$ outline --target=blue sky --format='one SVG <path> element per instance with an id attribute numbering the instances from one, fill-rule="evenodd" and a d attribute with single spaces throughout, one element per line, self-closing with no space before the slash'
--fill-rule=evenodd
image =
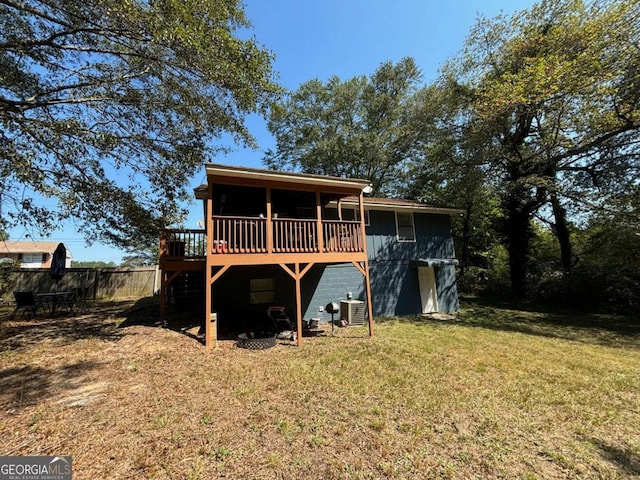
<path id="1" fill-rule="evenodd" d="M 275 55 L 274 69 L 278 74 L 278 80 L 286 89 L 295 90 L 304 81 L 314 78 L 325 80 L 334 75 L 346 79 L 356 76 L 372 74 L 380 64 L 386 61 L 396 62 L 405 57 L 413 57 L 423 74 L 424 83 L 428 83 L 436 78 L 440 66 L 462 49 L 464 41 L 479 15 L 492 18 L 502 13 L 508 15 L 531 6 L 533 0 L 400 0 L 392 1 L 372 0 L 245 0 L 247 16 L 253 25 L 251 34 Z M 263 152 L 275 145 L 263 118 L 251 115 L 247 120 L 247 126 L 258 142 L 259 150 L 237 148 L 230 154 L 209 159 L 217 163 L 261 168 Z M 76 260 L 85 261 L 97 260 L 119 262 L 124 253 L 96 242 L 90 248 L 77 232 L 73 222 L 69 222 L 47 240 L 65 242 Z M 187 221 L 186 228 L 196 228 L 203 209 L 194 203 L 189 208 L 192 213 Z M 24 229 L 15 229 L 10 232 L 12 240 L 24 239 Z M 204 171 L 192 178 L 194 187 L 205 181 Z"/>

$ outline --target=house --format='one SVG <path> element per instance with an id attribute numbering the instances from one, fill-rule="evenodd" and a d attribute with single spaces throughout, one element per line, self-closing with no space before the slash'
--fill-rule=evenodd
<path id="1" fill-rule="evenodd" d="M 256 326 L 265 317 L 268 305 L 283 305 L 296 324 L 298 344 L 302 342 L 302 320 L 311 318 L 332 319 L 323 307 L 331 301 L 357 304 L 372 336 L 374 316 L 412 315 L 435 311 L 452 312 L 458 309 L 453 242 L 450 233 L 450 216 L 460 212 L 454 209 L 432 207 L 418 202 L 364 197 L 369 181 L 325 176 L 206 164 L 207 184 L 195 189 L 196 198 L 203 201 L 205 230 L 165 230 L 160 245 L 161 295 L 161 315 L 165 318 L 169 297 L 176 301 L 188 291 L 187 285 L 200 294 L 204 305 L 205 343 L 209 348 L 224 332 L 239 332 Z"/>
<path id="2" fill-rule="evenodd" d="M 50 268 L 53 254 L 60 242 L 15 241 L 0 241 L 0 258 L 8 258 L 19 263 L 20 268 L 34 269 L 37 268 Z M 66 258 L 65 265 L 67 269 L 71 267 L 72 256 L 68 248 L 66 251 Z"/>

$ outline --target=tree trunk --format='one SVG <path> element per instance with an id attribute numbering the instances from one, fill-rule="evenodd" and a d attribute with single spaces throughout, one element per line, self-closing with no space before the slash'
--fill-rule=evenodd
<path id="1" fill-rule="evenodd" d="M 519 298 L 526 298 L 527 290 L 526 279 L 531 236 L 530 216 L 530 212 L 525 202 L 523 202 L 520 196 L 516 194 L 512 194 L 507 200 L 506 210 L 507 214 L 505 221 L 505 229 L 504 233 L 506 237 L 508 247 L 510 274 L 511 286 L 513 295 Z"/>
<path id="2" fill-rule="evenodd" d="M 461 249 L 460 270 L 460 274 L 462 278 L 466 269 L 466 266 L 470 264 L 470 249 L 471 223 L 472 205 L 468 203 L 466 210 L 463 221 L 462 232 L 462 244 Z"/>
<path id="3" fill-rule="evenodd" d="M 560 203 L 556 193 L 551 194 L 551 203 L 555 220 L 555 233 L 560 245 L 561 260 L 564 272 L 566 274 L 570 273 L 572 266 L 572 248 L 569 229 L 566 219 L 566 212 Z"/>

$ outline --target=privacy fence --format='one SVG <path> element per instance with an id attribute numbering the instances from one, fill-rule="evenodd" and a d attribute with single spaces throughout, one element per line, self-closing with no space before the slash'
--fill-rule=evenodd
<path id="1" fill-rule="evenodd" d="M 88 287 L 88 295 L 90 299 L 99 300 L 137 298 L 154 295 L 159 287 L 159 275 L 157 266 L 148 267 L 120 268 L 103 268 L 99 269 L 87 268 L 69 268 L 63 278 L 56 282 L 49 276 L 49 269 L 20 269 L 14 273 L 9 286 L 4 296 L 5 300 L 13 300 L 13 291 L 31 291 L 38 293 L 58 291 L 67 291 L 82 287 Z"/>

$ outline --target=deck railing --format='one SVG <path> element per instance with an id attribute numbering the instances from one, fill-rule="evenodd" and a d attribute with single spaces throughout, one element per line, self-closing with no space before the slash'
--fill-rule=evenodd
<path id="1" fill-rule="evenodd" d="M 204 230 L 180 229 L 163 229 L 160 245 L 160 256 L 166 258 L 204 258 L 206 255 L 206 235 Z"/>
<path id="2" fill-rule="evenodd" d="M 214 244 L 212 247 L 212 253 L 267 253 L 266 230 L 266 218 L 246 217 L 213 216 L 213 228 Z"/>
<path id="3" fill-rule="evenodd" d="M 271 253 L 312 253 L 363 252 L 364 248 L 361 224 L 356 221 L 344 221 L 322 220 L 322 245 L 318 233 L 318 222 L 314 219 L 272 219 L 270 227 L 272 233 L 271 242 L 267 241 L 268 223 L 267 218 L 230 216 L 213 216 L 213 243 L 209 252 L 216 254 L 262 254 L 269 253 L 269 243 L 271 244 Z M 164 230 L 161 240 L 161 258 L 174 258 L 197 259 L 204 258 L 207 252 L 206 245 L 207 238 L 204 230 Z"/>
<path id="4" fill-rule="evenodd" d="M 361 222 L 353 221 L 323 221 L 323 236 L 325 240 L 324 248 L 326 252 L 361 252 L 365 250 L 362 242 Z"/>
<path id="5" fill-rule="evenodd" d="M 273 251 L 276 253 L 299 253 L 318 252 L 319 250 L 317 235 L 317 223 L 315 219 L 308 220 L 304 219 L 273 219 Z"/>

